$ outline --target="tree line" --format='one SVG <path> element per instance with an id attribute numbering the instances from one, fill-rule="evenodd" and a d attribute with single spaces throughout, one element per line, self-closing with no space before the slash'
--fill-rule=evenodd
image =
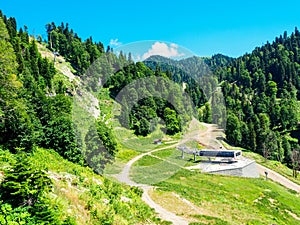
<path id="1" fill-rule="evenodd" d="M 227 140 L 232 144 L 246 148 L 261 154 L 266 158 L 280 161 L 285 163 L 290 166 L 294 166 L 293 159 L 294 151 L 299 151 L 299 136 L 295 135 L 295 130 L 299 130 L 299 107 L 298 102 L 300 98 L 300 59 L 299 55 L 300 39 L 300 33 L 296 27 L 295 30 L 289 37 L 285 31 L 284 35 L 276 38 L 272 43 L 267 42 L 264 46 L 255 48 L 253 52 L 228 62 L 227 64 L 213 68 L 214 71 L 221 83 L 226 105 L 228 112 L 226 132 Z"/>
<path id="2" fill-rule="evenodd" d="M 82 165 L 89 165 L 85 157 L 88 153 L 83 151 L 81 135 L 72 118 L 72 109 L 73 105 L 72 96 L 67 94 L 68 85 L 59 75 L 54 66 L 54 62 L 42 56 L 38 49 L 38 44 L 45 45 L 38 37 L 38 40 L 29 35 L 26 25 L 18 30 L 15 18 L 8 18 L 0 12 L 0 129 L 0 150 L 5 149 L 16 155 L 17 162 L 12 163 L 13 169 L 5 171 L 5 180 L 1 183 L 0 206 L 1 210 L 0 223 L 5 225 L 17 220 L 29 224 L 41 224 L 46 223 L 63 224 L 63 221 L 57 221 L 55 215 L 48 206 L 47 194 L 51 188 L 51 181 L 44 172 L 43 168 L 35 168 L 30 162 L 26 163 L 29 158 L 25 155 L 34 153 L 36 147 L 43 147 L 49 149 L 53 149 L 66 159 L 72 162 Z M 116 144 L 108 127 L 104 124 L 98 125 L 97 134 L 110 152 L 112 156 L 116 150 Z M 90 38 L 85 44 L 87 51 L 91 51 L 90 57 L 98 57 L 102 48 L 101 44 L 94 44 Z M 80 71 L 86 68 L 86 64 L 72 58 L 68 58 L 76 67 Z M 61 43 L 59 50 L 54 42 L 55 31 L 53 30 L 52 51 L 64 51 Z M 71 43 L 83 45 L 79 38 L 70 34 L 70 38 L 77 39 Z M 84 55 L 81 51 L 74 53 L 76 57 Z M 64 54 L 74 54 L 66 49 Z M 67 46 L 70 51 L 76 50 L 71 46 Z M 68 35 L 68 27 L 63 31 Z M 99 124 L 99 120 L 94 123 Z"/>

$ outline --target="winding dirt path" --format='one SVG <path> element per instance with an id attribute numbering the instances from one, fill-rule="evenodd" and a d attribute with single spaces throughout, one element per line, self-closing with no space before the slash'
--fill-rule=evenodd
<path id="1" fill-rule="evenodd" d="M 128 162 L 124 167 L 121 173 L 114 175 L 115 178 L 121 182 L 127 184 L 131 186 L 137 186 L 143 189 L 142 199 L 159 214 L 159 217 L 164 220 L 169 221 L 176 225 L 186 225 L 190 223 L 187 220 L 167 210 L 152 200 L 148 192 L 148 191 L 154 188 L 153 186 L 143 184 L 139 184 L 130 179 L 130 170 L 132 166 L 135 162 L 139 160 L 146 155 L 150 155 L 155 152 L 176 147 L 183 144 L 188 141 L 193 140 L 203 143 L 207 146 L 209 146 L 218 148 L 223 145 L 217 140 L 216 135 L 219 135 L 219 133 L 216 126 L 212 124 L 207 124 L 201 123 L 195 119 L 193 119 L 190 124 L 188 130 L 183 137 L 182 140 L 175 144 L 169 146 L 156 149 L 143 153 L 135 157 Z M 205 126 L 206 129 L 200 132 L 198 126 Z"/>
<path id="2" fill-rule="evenodd" d="M 205 144 L 207 144 L 214 147 L 215 148 L 221 147 L 224 149 L 226 149 L 218 139 L 218 137 L 222 137 L 222 130 L 218 129 L 216 125 L 212 124 L 200 123 L 203 125 L 207 128 L 207 130 L 203 132 L 199 132 L 199 141 Z M 257 168 L 257 169 L 260 175 L 265 176 L 265 173 L 267 170 L 268 174 L 268 179 L 269 179 L 297 192 L 300 193 L 300 185 L 297 184 L 293 182 L 287 178 L 272 170 L 257 163 L 256 162 Z"/>
<path id="3" fill-rule="evenodd" d="M 178 225 L 188 225 L 189 223 L 188 221 L 181 217 L 165 209 L 158 204 L 153 201 L 149 195 L 148 191 L 153 188 L 153 186 L 142 184 L 138 184 L 130 179 L 130 169 L 133 164 L 134 163 L 143 157 L 152 153 L 162 150 L 176 147 L 179 143 L 173 145 L 153 150 L 150 151 L 137 156 L 130 160 L 124 167 L 121 173 L 118 174 L 113 177 L 115 177 L 121 182 L 125 183 L 131 186 L 137 186 L 143 189 L 143 193 L 142 198 L 146 204 L 147 204 L 151 207 L 158 213 L 160 218 L 167 221 L 171 221 L 173 224 Z"/>
<path id="4" fill-rule="evenodd" d="M 220 140 L 224 138 L 224 133 L 223 129 L 219 129 L 216 124 L 211 124 L 200 122 L 196 119 L 194 117 L 191 121 L 188 129 L 189 131 L 184 134 L 183 139 L 181 142 L 181 144 L 188 141 L 193 140 L 199 142 L 199 143 L 207 148 L 214 149 L 224 148 L 223 144 L 219 141 L 220 138 Z M 205 127 L 205 129 L 204 129 L 200 127 Z"/>
<path id="5" fill-rule="evenodd" d="M 172 212 L 167 210 L 150 198 L 149 191 L 155 187 L 149 185 L 139 184 L 130 179 L 130 170 L 133 164 L 140 159 L 146 155 L 150 155 L 154 152 L 176 147 L 188 141 L 193 140 L 197 141 L 206 146 L 212 148 L 218 149 L 221 147 L 224 149 L 226 149 L 218 139 L 223 137 L 223 130 L 218 129 L 216 125 L 212 124 L 200 123 L 207 129 L 200 131 L 199 129 L 195 129 L 195 127 L 199 126 L 199 122 L 195 118 L 191 122 L 189 129 L 190 131 L 185 134 L 182 140 L 175 144 L 169 146 L 156 149 L 143 153 L 135 157 L 128 162 L 124 167 L 120 174 L 113 175 L 116 179 L 131 186 L 137 186 L 143 189 L 143 193 L 142 198 L 144 202 L 154 209 L 158 214 L 160 218 L 164 220 L 169 221 L 176 225 L 186 225 L 190 223 L 183 217 L 178 216 Z M 257 169 L 261 175 L 265 176 L 265 171 L 269 172 L 268 173 L 268 178 L 288 188 L 296 191 L 300 194 L 300 186 L 272 170 L 269 169 L 257 163 Z"/>

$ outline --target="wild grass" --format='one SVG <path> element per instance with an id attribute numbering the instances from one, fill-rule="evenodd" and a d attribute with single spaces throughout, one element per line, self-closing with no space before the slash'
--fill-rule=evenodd
<path id="1" fill-rule="evenodd" d="M 187 166 L 187 165 L 192 157 L 193 159 L 193 156 L 185 154 L 185 158 L 183 160 L 181 151 L 176 148 L 171 148 L 169 149 L 165 149 L 158 151 L 152 153 L 151 155 L 158 157 L 169 162 L 178 165 L 176 166 L 183 168 L 181 167 Z"/>
<path id="2" fill-rule="evenodd" d="M 300 209 L 299 196 L 286 190 L 285 188 L 275 183 L 261 179 L 254 179 L 203 174 L 199 172 L 193 172 L 186 170 L 180 170 L 171 177 L 157 184 L 160 191 L 174 192 L 187 199 L 201 209 L 203 209 L 204 214 L 194 215 L 198 222 L 192 224 L 300 224 L 294 215 L 300 216 Z"/>
<path id="3" fill-rule="evenodd" d="M 109 93 L 109 89 L 107 88 L 101 88 L 99 91 L 98 96 L 100 112 L 101 113 L 100 118 L 101 119 L 105 121 L 109 121 L 113 118 L 114 114 L 114 109 L 117 109 L 121 107 L 111 99 Z"/>
<path id="4" fill-rule="evenodd" d="M 75 224 L 153 224 L 168 224 L 168 222 L 162 221 L 156 217 L 156 213 L 142 201 L 141 197 L 142 191 L 134 186 L 133 188 L 120 184 L 100 175 L 95 174 L 89 167 L 85 167 L 74 164 L 65 160 L 54 151 L 38 148 L 33 153 L 30 157 L 37 168 L 43 168 L 52 180 L 54 185 L 51 193 L 49 197 L 52 205 L 57 211 L 59 217 L 62 221 L 68 217 L 75 221 Z M 0 151 L 0 171 L 14 159 L 14 155 L 8 152 Z"/>
<path id="5" fill-rule="evenodd" d="M 157 145 L 152 142 L 157 139 L 163 139 L 165 135 L 161 130 L 159 126 L 158 126 L 156 130 L 150 134 L 145 137 L 141 136 L 137 136 L 132 132 L 134 131 L 121 127 L 117 127 L 114 129 L 114 133 L 118 141 L 123 148 L 130 149 L 140 152 L 146 152 L 153 149 L 157 148 L 159 146 L 161 147 L 162 145 Z"/>
<path id="6" fill-rule="evenodd" d="M 189 219 L 194 224 L 299 224 L 300 211 L 299 194 L 269 180 L 225 176 L 205 174 L 200 172 L 190 171 L 182 168 L 180 163 L 184 162 L 185 165 L 194 164 L 189 162 L 191 157 L 180 159 L 181 153 L 175 148 L 157 151 L 143 157 L 133 165 L 130 175 L 135 182 L 158 186 L 159 188 L 151 193 L 151 196 L 164 207 Z M 172 197 L 171 192 L 174 192 L 193 203 L 197 207 L 198 213 L 193 209 L 182 209 L 190 206 L 178 207 L 173 205 L 181 202 Z M 283 173 L 284 166 L 278 162 L 272 162 L 273 166 L 279 168 Z M 258 161 L 264 159 L 256 154 L 254 155 Z M 187 211 L 191 211 L 189 215 L 186 215 Z"/>
<path id="7" fill-rule="evenodd" d="M 130 174 L 132 180 L 138 183 L 153 185 L 166 179 L 173 175 L 173 174 L 181 168 L 177 165 L 149 155 L 146 155 L 136 162 L 131 169 Z"/>
<path id="8" fill-rule="evenodd" d="M 184 145 L 191 149 L 202 149 L 205 148 L 201 145 L 200 145 L 198 141 L 192 140 L 190 140 L 186 142 L 185 141 Z"/>
<path id="9" fill-rule="evenodd" d="M 114 162 L 111 164 L 106 165 L 105 169 L 104 170 L 104 174 L 110 175 L 113 174 L 117 174 L 121 172 L 127 162 L 139 154 L 138 152 L 130 149 L 122 149 L 116 154 Z"/>

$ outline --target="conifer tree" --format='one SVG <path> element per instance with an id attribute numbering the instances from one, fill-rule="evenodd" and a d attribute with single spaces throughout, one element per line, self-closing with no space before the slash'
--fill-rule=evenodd
<path id="1" fill-rule="evenodd" d="M 0 185 L 1 199 L 5 202 L 10 204 L 14 207 L 23 206 L 33 206 L 47 193 L 51 190 L 52 183 L 44 171 L 38 169 L 30 160 L 27 154 L 21 152 L 17 154 L 17 159 L 15 164 L 11 169 L 7 171 L 4 180 Z"/>

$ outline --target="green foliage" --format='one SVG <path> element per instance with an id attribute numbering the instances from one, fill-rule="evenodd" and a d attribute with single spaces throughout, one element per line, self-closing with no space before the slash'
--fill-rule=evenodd
<path id="1" fill-rule="evenodd" d="M 140 135 L 146 136 L 148 134 L 152 132 L 157 124 L 157 122 L 155 119 L 157 115 L 156 114 L 155 108 L 145 105 L 137 105 L 137 106 L 133 108 L 131 114 L 130 113 L 131 119 L 132 127 L 135 131 L 135 134 Z"/>
<path id="2" fill-rule="evenodd" d="M 46 25 L 46 29 L 48 37 L 48 48 L 53 51 L 55 51 L 64 56 L 71 64 L 81 76 L 91 64 L 99 58 L 104 51 L 104 47 L 101 42 L 97 43 L 93 43 L 92 37 L 88 38 L 86 41 L 82 42 L 81 38 L 79 38 L 77 34 L 70 30 L 68 24 L 61 23 L 61 26 L 56 26 L 53 22 Z"/>
<path id="3" fill-rule="evenodd" d="M 178 61 L 167 58 L 160 56 L 152 56 L 144 61 L 145 65 L 156 71 L 156 76 L 160 76 L 160 74 L 165 73 L 167 78 L 181 85 L 185 84 L 185 92 L 189 95 L 193 102 L 196 107 L 201 107 L 206 101 L 207 96 L 204 95 L 204 93 L 210 93 L 213 91 L 208 89 L 212 87 L 201 87 L 201 84 L 205 83 L 200 81 L 203 77 L 209 74 L 209 68 L 203 59 L 199 57 L 192 57 L 187 59 L 183 59 Z M 204 88 L 208 88 L 205 92 Z"/>
<path id="4" fill-rule="evenodd" d="M 0 200 L 0 224 L 3 225 L 19 225 L 32 224 L 30 225 L 38 224 L 32 216 L 28 211 L 28 208 L 24 207 L 11 208 L 13 207 L 11 205 L 6 203 L 4 205 Z"/>
<path id="5" fill-rule="evenodd" d="M 212 122 L 211 107 L 209 103 L 205 103 L 204 107 L 201 107 L 203 108 L 199 110 L 203 110 L 201 112 L 202 116 L 201 117 L 201 121 L 208 123 L 211 123 Z"/>
<path id="6" fill-rule="evenodd" d="M 99 78 L 110 91 L 110 96 L 123 104 L 119 121 L 124 127 L 133 129 L 136 134 L 149 137 L 137 137 L 121 128 L 119 133 L 125 144 L 138 151 L 144 151 L 155 148 L 152 140 L 163 135 L 159 129 L 164 125 L 168 134 L 173 135 L 181 131 L 185 123 L 191 118 L 192 108 L 186 101 L 185 94 L 189 95 L 199 112 L 202 121 L 224 125 L 225 121 L 217 121 L 216 115 L 224 115 L 223 108 L 218 108 L 220 96 L 213 94 L 206 97 L 204 93 L 213 93 L 218 82 L 215 78 L 209 80 L 210 68 L 216 73 L 221 83 L 226 105 L 229 112 L 227 118 L 227 140 L 236 145 L 251 149 L 261 154 L 267 159 L 275 159 L 295 168 L 299 167 L 299 142 L 290 136 L 299 133 L 299 115 L 300 63 L 300 34 L 297 29 L 289 36 L 285 35 L 237 59 L 219 55 L 203 59 L 197 57 L 176 61 L 155 56 L 143 63 L 133 63 L 131 55 L 126 56 L 121 52 L 117 57 L 108 46 L 106 55 L 102 43 L 94 43 L 91 37 L 84 41 L 65 24 L 58 26 L 53 23 L 46 25 L 48 37 L 48 48 L 59 53 L 73 66 L 83 82 L 89 83 L 90 90 L 97 91 Z M 7 151 L 0 150 L 0 168 L 5 171 L 5 178 L 0 184 L 0 224 L 76 224 L 76 215 L 69 215 L 60 202 L 68 197 L 61 187 L 68 188 L 70 196 L 82 188 L 83 192 L 74 199 L 67 202 L 75 205 L 88 198 L 80 209 L 90 216 L 90 222 L 98 224 L 124 224 L 163 223 L 155 218 L 154 212 L 141 201 L 142 190 L 135 188 L 129 188 L 100 177 L 97 185 L 93 180 L 96 175 L 88 169 L 63 160 L 59 155 L 72 162 L 83 165 L 83 153 L 94 171 L 101 172 L 106 164 L 117 154 L 118 148 L 116 140 L 110 127 L 103 121 L 97 121 L 96 125 L 91 127 L 85 136 L 86 146 L 82 146 L 82 137 L 72 120 L 72 98 L 65 95 L 69 84 L 63 79 L 56 79 L 55 64 L 40 55 L 37 43 L 34 38 L 30 38 L 26 26 L 18 31 L 15 18 L 7 18 L 0 13 L 0 145 L 8 149 L 12 153 L 33 151 L 33 155 L 17 154 L 13 156 Z M 169 179 L 169 172 L 180 169 L 172 149 L 146 156 L 136 163 L 133 171 L 134 179 L 150 183 L 164 181 L 159 184 L 162 188 L 178 192 L 197 204 L 211 203 L 208 207 L 215 204 L 218 217 L 198 216 L 201 221 L 218 224 L 226 224 L 228 214 L 238 223 L 298 223 L 286 211 L 299 215 L 299 208 L 294 195 L 288 193 L 273 183 L 266 183 L 262 180 L 232 179 L 181 171 Z M 57 179 L 54 185 L 43 170 L 46 166 L 51 167 L 56 177 L 59 172 L 72 173 L 75 177 L 71 183 Z M 127 161 L 138 152 L 128 150 L 123 156 L 123 161 Z M 43 146 L 54 150 L 38 150 L 34 153 L 34 145 Z M 49 193 L 53 190 L 59 201 L 50 198 Z M 129 86 L 125 95 L 118 99 L 118 94 Z M 110 110 L 105 111 L 106 102 L 102 102 L 101 111 L 107 114 Z M 137 85 L 129 85 L 138 79 L 143 80 Z M 130 199 L 126 202 L 121 201 L 125 195 Z M 180 178 L 185 176 L 188 182 L 183 183 Z M 273 168 L 278 168 L 280 164 L 273 163 Z M 159 174 L 154 182 L 153 178 L 154 174 Z M 59 214 L 55 207 L 61 209 Z M 158 132 L 149 136 L 152 131 Z M 199 77 L 204 79 L 199 83 Z M 104 205 L 103 200 L 109 200 Z M 179 97 L 182 93 L 184 98 Z"/>
<path id="7" fill-rule="evenodd" d="M 6 171 L 5 179 L 1 184 L 1 199 L 8 203 L 12 204 L 15 207 L 20 205 L 27 206 L 32 206 L 46 193 L 51 189 L 51 181 L 44 172 L 34 167 L 28 156 L 23 153 L 19 153 L 17 156 L 16 162 L 10 170 Z"/>
<path id="8" fill-rule="evenodd" d="M 66 90 L 63 88 L 57 88 L 57 86 L 63 87 L 64 83 L 54 79 L 56 71 L 53 63 L 40 55 L 36 41 L 32 38 L 29 40 L 27 29 L 16 31 L 16 22 L 14 18 L 7 19 L 4 17 L 5 26 L 1 19 L 0 24 L 0 28 L 2 37 L 0 43 L 1 52 L 0 57 L 0 62 L 4 77 L 0 77 L 1 88 L 0 89 L 0 96 L 3 101 L 0 102 L 0 108 L 1 132 L 0 144 L 3 144 L 14 153 L 16 147 L 21 147 L 29 151 L 35 145 L 41 145 L 49 148 L 53 148 L 65 157 L 74 162 L 83 163 L 81 152 L 81 147 L 77 137 L 76 130 L 71 120 L 72 102 L 70 98 L 64 95 Z M 61 94 L 55 96 L 55 91 Z M 8 34 L 5 28 L 6 24 Z"/>
<path id="9" fill-rule="evenodd" d="M 42 149 L 37 149 L 31 159 L 39 166 L 47 166 L 50 173 L 57 178 L 54 182 L 53 196 L 55 196 L 51 204 L 55 206 L 59 211 L 59 217 L 63 224 L 74 224 L 74 218 L 76 218 L 76 224 L 144 224 L 151 223 L 162 224 L 163 222 L 158 219 L 153 209 L 152 209 L 141 200 L 142 190 L 137 187 L 130 187 L 116 182 L 96 174 L 88 167 L 84 167 L 70 162 L 64 159 L 55 151 Z"/>
<path id="10" fill-rule="evenodd" d="M 44 145 L 49 148 L 55 149 L 58 153 L 68 160 L 81 164 L 83 163 L 83 158 L 79 143 L 76 141 L 78 140 L 76 136 L 74 125 L 70 117 L 60 116 L 52 119 L 48 124 L 45 130 Z"/>
<path id="11" fill-rule="evenodd" d="M 6 170 L 4 179 L 0 185 L 0 203 L 1 203 L 0 207 L 2 216 L 0 216 L 0 224 L 14 224 L 14 222 L 18 224 L 37 224 L 58 223 L 55 210 L 50 207 L 47 198 L 48 193 L 51 191 L 52 186 L 52 182 L 43 170 L 34 165 L 29 155 L 22 153 L 18 153 L 16 156 L 16 160 L 12 167 Z"/>
<path id="12" fill-rule="evenodd" d="M 90 167 L 94 169 L 98 173 L 102 174 L 105 166 L 113 160 L 116 153 L 117 153 L 118 149 L 116 140 L 112 132 L 111 128 L 108 127 L 105 122 L 98 120 L 96 124 L 92 124 L 89 128 L 87 133 L 85 137 L 85 158 Z"/>
<path id="13" fill-rule="evenodd" d="M 229 116 L 228 114 L 226 129 L 226 137 L 229 142 L 237 146 L 241 144 L 242 137 L 241 128 L 240 122 L 238 117 L 236 115 L 232 114 L 230 114 Z"/>
<path id="14" fill-rule="evenodd" d="M 2 18 L 0 18 L 0 66 L 1 70 L 0 75 L 0 121 L 1 125 L 0 138 L 0 144 L 4 144 L 13 151 L 17 147 L 24 147 L 30 150 L 33 144 L 33 130 L 30 117 L 27 113 L 27 107 L 23 98 L 20 97 L 21 87 L 22 89 L 22 84 L 16 75 L 17 70 L 17 66 L 16 57 L 14 51 L 10 42 L 8 34 L 4 24 Z"/>
<path id="15" fill-rule="evenodd" d="M 222 83 L 222 89 L 224 96 L 227 109 L 229 112 L 227 119 L 227 126 L 226 130 L 227 138 L 231 143 L 258 152 L 268 158 L 290 163 L 291 159 L 290 148 L 284 136 L 289 135 L 300 128 L 297 127 L 299 111 L 297 107 L 297 99 L 299 99 L 300 82 L 298 74 L 300 67 L 300 60 L 298 51 L 300 44 L 300 39 L 299 32 L 296 28 L 294 33 L 289 36 L 279 37 L 271 44 L 269 42 L 265 45 L 256 49 L 250 54 L 246 54 L 220 67 L 212 67 Z M 238 119 L 234 118 L 233 113 Z"/>
<path id="16" fill-rule="evenodd" d="M 165 122 L 166 124 L 167 134 L 171 134 L 172 135 L 177 133 L 182 130 L 181 129 L 180 118 L 179 120 L 177 113 L 176 115 L 176 111 L 171 109 L 167 107 L 166 109 L 165 107 L 164 114 Z"/>
<path id="17" fill-rule="evenodd" d="M 104 121 L 98 121 L 97 124 L 97 132 L 104 146 L 109 153 L 109 154 L 114 155 L 116 154 L 117 150 L 117 143 L 114 136 L 112 132 L 112 129 L 107 126 Z"/>
<path id="18" fill-rule="evenodd" d="M 167 77 L 165 73 L 160 71 L 158 67 L 156 71 L 153 71 L 142 63 L 138 62 L 137 64 L 132 63 L 126 66 L 109 78 L 109 79 L 104 86 L 110 89 L 111 96 L 117 101 L 121 103 L 122 107 L 121 113 L 119 117 L 120 122 L 124 127 L 133 129 L 137 135 L 145 136 L 153 132 L 159 123 L 166 122 L 166 129 L 171 135 L 181 131 L 182 127 L 189 119 L 192 113 L 193 113 L 192 108 L 187 98 L 183 93 L 179 85 L 171 80 L 171 77 Z M 174 116 L 169 115 L 166 120 L 165 108 L 171 109 L 175 114 Z"/>

